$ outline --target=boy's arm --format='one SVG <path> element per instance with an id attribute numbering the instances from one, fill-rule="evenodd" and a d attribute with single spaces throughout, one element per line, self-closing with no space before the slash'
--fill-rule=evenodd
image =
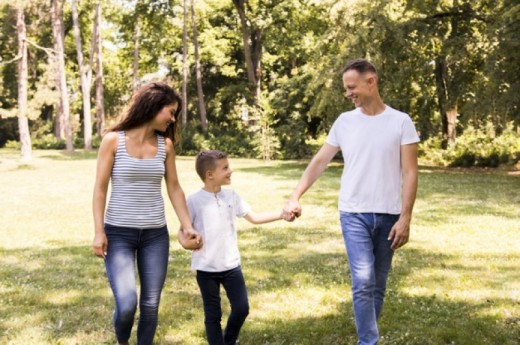
<path id="1" fill-rule="evenodd" d="M 272 211 L 268 212 L 256 213 L 252 211 L 248 212 L 244 217 L 246 220 L 253 224 L 261 224 L 283 219 L 283 210 L 279 211 Z"/>

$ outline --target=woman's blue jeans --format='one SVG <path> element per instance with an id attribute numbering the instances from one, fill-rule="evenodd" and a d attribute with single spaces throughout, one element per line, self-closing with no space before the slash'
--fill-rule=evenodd
<path id="1" fill-rule="evenodd" d="M 105 260 L 106 271 L 115 300 L 115 308 L 113 316 L 113 322 L 118 342 L 126 342 L 130 337 L 138 301 L 135 274 L 135 263 L 137 263 L 140 285 L 139 307 L 140 311 L 137 332 L 137 345 L 152 345 L 158 321 L 158 310 L 161 293 L 166 278 L 169 250 L 169 234 L 166 226 L 158 229 L 145 229 L 125 228 L 105 225 L 105 230 L 108 241 L 107 254 Z"/>
<path id="2" fill-rule="evenodd" d="M 399 215 L 372 213 L 358 213 L 340 212 L 340 220 L 350 268 L 352 285 L 354 315 L 359 340 L 357 345 L 372 345 L 377 344 L 379 337 L 377 322 L 383 305 L 387 279 L 394 253 L 391 247 L 392 240 L 387 240 L 391 229 L 398 219 Z"/>
<path id="3" fill-rule="evenodd" d="M 241 328 L 249 312 L 249 305 L 246 287 L 243 275 L 240 266 L 224 272 L 213 272 L 197 271 L 197 281 L 202 295 L 205 318 L 205 326 L 207 338 L 210 345 L 235 345 Z M 220 292 L 220 285 L 223 286 L 231 305 L 231 310 L 224 333 L 222 332 L 221 321 L 222 316 Z"/>

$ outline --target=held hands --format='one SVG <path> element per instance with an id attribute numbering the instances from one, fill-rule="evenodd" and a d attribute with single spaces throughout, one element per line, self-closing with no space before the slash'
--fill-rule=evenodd
<path id="1" fill-rule="evenodd" d="M 179 229 L 177 236 L 179 242 L 184 249 L 191 250 L 196 250 L 201 248 L 203 244 L 202 238 L 200 234 L 194 230 L 192 229 Z"/>
<path id="2" fill-rule="evenodd" d="M 287 221 L 290 222 L 294 221 L 297 216 L 298 218 L 301 214 L 302 210 L 300 203 L 296 200 L 289 199 L 285 205 L 283 210 L 282 213 L 282 218 Z"/>

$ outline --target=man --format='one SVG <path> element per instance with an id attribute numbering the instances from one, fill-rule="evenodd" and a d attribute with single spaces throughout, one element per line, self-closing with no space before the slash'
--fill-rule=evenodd
<path id="1" fill-rule="evenodd" d="M 340 221 L 345 242 L 352 280 L 353 305 L 359 345 L 376 345 L 379 338 L 377 323 L 383 303 L 387 279 L 394 251 L 408 242 L 411 217 L 417 189 L 417 145 L 419 137 L 409 116 L 390 107 L 383 102 L 378 91 L 378 74 L 373 64 L 363 59 L 357 59 L 347 64 L 342 73 L 345 96 L 353 101 L 356 109 L 341 114 L 334 123 L 324 144 L 308 165 L 285 207 L 284 213 L 299 216 L 301 212 L 300 198 L 320 176 L 338 151 L 342 151 L 344 163 L 339 200 Z"/>

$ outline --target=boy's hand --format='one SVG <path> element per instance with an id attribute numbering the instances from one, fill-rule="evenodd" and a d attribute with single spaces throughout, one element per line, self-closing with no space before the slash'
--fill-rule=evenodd
<path id="1" fill-rule="evenodd" d="M 284 209 L 283 211 L 282 209 L 281 217 L 282 219 L 288 222 L 291 222 L 295 220 L 296 215 L 292 212 L 288 212 Z"/>
<path id="2" fill-rule="evenodd" d="M 201 235 L 194 230 L 192 229 L 179 229 L 177 236 L 179 242 L 184 249 L 193 250 L 199 249 L 201 248 L 203 244 Z"/>
<path id="3" fill-rule="evenodd" d="M 284 209 L 283 210 L 283 218 L 288 221 L 292 222 L 295 218 L 300 216 L 302 211 L 301 205 L 300 204 L 297 200 L 289 199 L 285 205 Z"/>

